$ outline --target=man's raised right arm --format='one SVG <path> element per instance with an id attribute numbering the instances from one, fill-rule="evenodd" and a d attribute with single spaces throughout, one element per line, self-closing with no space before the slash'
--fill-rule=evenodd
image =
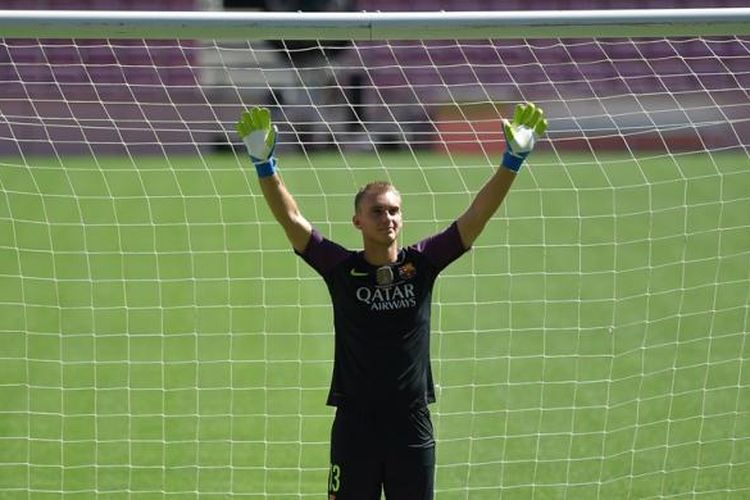
<path id="1" fill-rule="evenodd" d="M 256 108 L 243 112 L 237 124 L 237 133 L 246 146 L 251 159 L 257 171 L 262 192 L 267 203 L 272 213 L 284 230 L 288 239 L 295 250 L 301 253 L 305 250 L 312 234 L 312 225 L 301 213 L 296 202 L 287 189 L 277 171 L 277 162 L 274 155 L 277 133 L 276 127 L 271 124 L 269 111 L 264 108 Z"/>

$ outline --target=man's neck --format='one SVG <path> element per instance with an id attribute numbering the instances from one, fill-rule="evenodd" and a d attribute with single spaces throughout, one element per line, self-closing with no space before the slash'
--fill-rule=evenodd
<path id="1" fill-rule="evenodd" d="M 374 245 L 372 244 L 368 245 L 365 241 L 364 250 L 364 257 L 365 261 L 374 266 L 380 266 L 396 262 L 398 258 L 398 242 L 395 241 L 389 246 Z"/>

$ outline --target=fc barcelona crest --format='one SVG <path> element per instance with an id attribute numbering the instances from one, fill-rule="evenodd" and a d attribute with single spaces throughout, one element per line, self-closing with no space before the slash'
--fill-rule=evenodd
<path id="1" fill-rule="evenodd" d="M 398 270 L 400 278 L 406 280 L 413 278 L 416 274 L 416 269 L 413 263 L 408 262 L 401 266 L 400 266 Z"/>

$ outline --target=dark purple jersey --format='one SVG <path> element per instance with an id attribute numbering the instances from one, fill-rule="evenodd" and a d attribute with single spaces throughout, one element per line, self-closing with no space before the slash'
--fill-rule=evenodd
<path id="1" fill-rule="evenodd" d="M 314 232 L 301 257 L 323 277 L 331 295 L 334 315 L 335 349 L 332 383 L 327 402 L 331 406 L 367 408 L 389 405 L 408 407 L 424 406 L 435 401 L 430 362 L 430 317 L 432 290 L 436 277 L 449 264 L 465 252 L 456 223 L 445 230 L 399 251 L 397 262 L 386 266 L 374 266 L 365 261 L 363 252 L 348 250 Z"/>

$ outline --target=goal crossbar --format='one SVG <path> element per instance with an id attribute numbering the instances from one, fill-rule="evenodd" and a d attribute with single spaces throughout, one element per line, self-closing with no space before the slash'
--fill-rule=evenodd
<path id="1" fill-rule="evenodd" d="M 45 38 L 100 38 L 113 39 L 136 38 L 195 38 L 261 40 L 265 39 L 372 40 L 395 39 L 452 39 L 460 32 L 462 38 L 554 38 L 595 36 L 624 37 L 685 36 L 750 35 L 750 8 L 692 8 L 688 9 L 647 9 L 536 11 L 370 12 L 329 13 L 309 12 L 200 12 L 108 11 L 0 10 L 0 37 Z"/>

